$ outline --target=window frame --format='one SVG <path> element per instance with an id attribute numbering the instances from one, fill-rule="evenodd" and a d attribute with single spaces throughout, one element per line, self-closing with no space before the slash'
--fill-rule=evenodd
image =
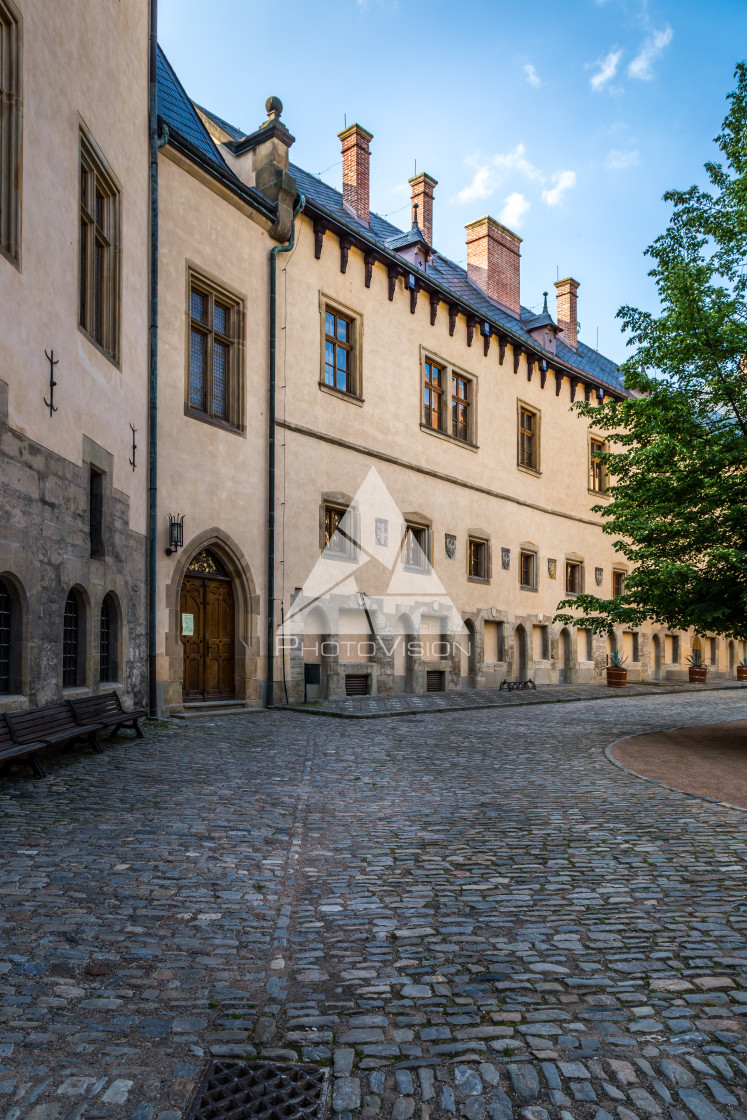
<path id="1" fill-rule="evenodd" d="M 405 519 L 405 527 L 401 547 L 402 562 L 406 571 L 424 573 L 430 573 L 432 567 L 431 544 L 432 537 L 431 526 L 418 521 Z M 414 563 L 407 557 L 411 555 L 412 550 L 409 542 L 417 534 L 422 534 L 422 540 L 415 540 L 419 547 L 419 553 L 424 559 L 423 563 Z"/>
<path id="2" fill-rule="evenodd" d="M 122 252 L 121 233 L 121 187 L 102 151 L 82 121 L 79 130 L 78 221 L 78 327 L 91 344 L 119 369 L 120 367 L 121 327 Z M 102 257 L 97 264 L 97 250 L 102 250 Z M 98 209 L 98 199 L 102 202 L 102 213 Z M 98 291 L 96 279 L 97 274 L 99 278 Z"/>
<path id="3" fill-rule="evenodd" d="M 619 595 L 624 594 L 624 589 L 625 579 L 627 572 L 621 569 L 613 569 L 612 574 L 612 597 L 615 598 Z M 621 585 L 619 593 L 616 589 L 616 586 L 619 579 Z"/>
<path id="4" fill-rule="evenodd" d="M 567 557 L 565 561 L 565 592 L 566 596 L 575 596 L 583 593 L 584 587 L 584 565 L 583 561 L 572 557 Z M 577 574 L 577 586 L 573 588 L 569 587 L 569 575 L 572 568 Z"/>
<path id="5" fill-rule="evenodd" d="M 452 371 L 450 379 L 450 405 L 449 409 L 451 433 L 451 439 L 463 444 L 472 444 L 472 413 L 473 385 L 472 379 L 465 374 Z M 466 410 L 466 423 L 457 422 L 455 412 L 455 407 Z M 463 385 L 465 389 L 465 396 L 460 396 L 457 391 L 457 385 Z M 457 433 L 457 428 L 463 428 L 466 434 L 462 435 Z"/>
<path id="6" fill-rule="evenodd" d="M 360 312 L 343 304 L 320 291 L 320 360 L 319 389 L 339 399 L 358 404 L 364 404 L 362 389 L 363 316 Z M 350 387 L 344 390 L 326 382 L 326 345 L 327 341 L 326 316 L 327 312 L 347 321 L 350 326 L 350 340 L 345 346 L 348 355 L 348 379 Z"/>
<path id="7" fill-rule="evenodd" d="M 491 572 L 490 539 L 486 536 L 476 532 L 472 532 L 468 534 L 466 545 L 467 549 L 466 559 L 467 563 L 467 581 L 486 584 L 490 582 Z M 482 556 L 482 571 L 476 574 L 472 570 L 473 546 L 480 550 L 478 554 Z"/>
<path id="8" fill-rule="evenodd" d="M 541 473 L 541 414 L 540 410 L 524 401 L 517 398 L 517 469 L 538 477 Z M 531 435 L 533 441 L 531 461 L 529 465 L 522 461 L 523 449 L 523 433 L 529 430 L 523 427 L 523 412 L 533 416 L 534 425 Z"/>
<path id="9" fill-rule="evenodd" d="M 428 355 L 424 355 L 422 365 L 422 387 L 423 425 L 430 430 L 446 435 L 446 416 L 447 386 L 450 382 L 450 372 L 447 366 Z M 430 423 L 428 417 L 435 412 L 433 405 L 427 405 L 428 395 L 434 393 L 437 397 L 437 403 L 438 425 Z M 437 388 L 433 388 L 433 381 L 428 374 L 429 369 L 439 371 L 439 384 Z"/>
<path id="10" fill-rule="evenodd" d="M 519 560 L 518 571 L 520 590 L 537 591 L 538 585 L 538 573 L 539 569 L 538 558 L 538 553 L 536 549 L 520 546 L 519 551 Z M 532 580 L 528 583 L 524 581 L 524 559 L 526 556 L 531 562 L 531 572 Z"/>
<path id="11" fill-rule="evenodd" d="M 477 407 L 479 384 L 478 377 L 425 347 L 420 346 L 420 427 L 421 431 L 474 451 L 478 451 L 477 436 Z M 427 417 L 426 396 L 428 390 L 427 365 L 438 368 L 442 375 L 440 406 L 441 411 L 439 428 L 429 424 Z M 465 400 L 467 415 L 466 436 L 454 434 L 453 412 L 455 400 Z M 455 397 L 456 382 L 462 382 L 467 388 L 467 399 Z"/>
<path id="12" fill-rule="evenodd" d="M 600 496 L 605 496 L 608 482 L 605 466 L 593 452 L 596 446 L 603 455 L 607 450 L 606 441 L 593 433 L 589 433 L 588 448 L 588 459 L 587 486 L 589 493 Z M 598 487 L 594 485 L 597 474 L 599 483 Z"/>
<path id="13" fill-rule="evenodd" d="M 23 129 L 23 18 L 12 0 L 0 0 L 0 60 L 6 59 L 8 89 L 4 92 L 8 110 L 4 117 L 0 114 L 0 155 L 4 152 L 11 154 L 7 165 L 0 165 L 0 193 L 9 203 L 4 215 L 0 212 L 0 254 L 20 271 L 21 266 Z M 0 88 L 5 80 L 0 73 Z"/>
<path id="14" fill-rule="evenodd" d="M 321 538 L 322 552 L 327 559 L 353 561 L 357 560 L 359 546 L 355 535 L 351 536 L 348 531 L 342 530 L 338 533 L 338 527 L 343 518 L 350 513 L 354 517 L 353 506 L 325 499 L 322 504 L 321 517 Z M 339 549 L 329 547 L 336 536 L 345 546 Z M 337 516 L 337 521 L 330 534 L 329 525 L 333 516 Z"/>
<path id="15" fill-rule="evenodd" d="M 184 412 L 187 417 L 246 437 L 245 318 L 245 297 L 189 261 L 186 272 L 185 317 L 185 395 Z M 204 399 L 207 406 L 204 410 L 191 402 L 191 347 L 193 330 L 204 336 Z M 225 405 L 225 417 L 215 413 L 213 386 L 215 342 L 227 347 Z M 192 315 L 192 295 L 193 291 L 207 299 L 204 323 Z M 215 329 L 215 301 L 227 308 L 228 318 L 226 333 Z"/>

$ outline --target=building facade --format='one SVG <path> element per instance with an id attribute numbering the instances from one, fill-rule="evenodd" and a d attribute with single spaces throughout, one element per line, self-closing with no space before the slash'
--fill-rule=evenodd
<path id="1" fill-rule="evenodd" d="M 149 218 L 148 197 L 148 13 L 147 4 L 102 4 L 96 0 L 73 0 L 63 5 L 44 5 L 26 0 L 0 0 L 0 315 L 0 711 L 114 687 L 141 703 L 146 693 L 146 633 L 147 361 Z M 116 43 L 102 67 L 102 43 Z"/>
<path id="2" fill-rule="evenodd" d="M 567 276 L 538 315 L 521 304 L 521 239 L 487 215 L 466 226 L 466 270 L 437 253 L 437 180 L 425 172 L 412 178 L 412 227 L 401 231 L 370 209 L 371 134 L 357 123 L 341 133 L 342 180 L 337 191 L 290 161 L 294 140 L 273 97 L 258 128 L 246 133 L 192 102 L 162 52 L 157 60 L 158 300 L 157 368 L 149 363 L 149 263 L 153 249 L 149 204 L 148 5 L 105 5 L 83 0 L 43 13 L 32 0 L 0 0 L 3 96 L 9 109 L 0 122 L 0 348 L 0 711 L 116 686 L 130 702 L 144 703 L 150 668 L 152 713 L 175 714 L 190 705 L 260 705 L 322 696 L 495 686 L 508 677 L 545 683 L 601 681 L 609 652 L 624 654 L 631 679 L 686 677 L 685 655 L 699 643 L 714 674 L 731 674 L 745 651 L 734 642 L 644 630 L 598 637 L 552 623 L 559 599 L 587 590 L 618 593 L 627 570 L 590 507 L 606 500 L 601 433 L 571 410 L 574 400 L 624 396 L 617 368 L 578 338 L 578 281 Z M 110 39 L 118 46 L 104 72 L 99 45 Z M 149 443 L 155 467 L 149 526 Z"/>

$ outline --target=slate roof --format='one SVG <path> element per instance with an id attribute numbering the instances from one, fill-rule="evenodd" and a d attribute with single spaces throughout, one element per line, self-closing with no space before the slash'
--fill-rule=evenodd
<path id="1" fill-rule="evenodd" d="M 158 112 L 174 138 L 180 139 L 223 180 L 244 196 L 250 196 L 266 212 L 271 203 L 262 194 L 247 187 L 229 168 L 162 51 L 159 46 L 158 59 Z M 492 301 L 480 287 L 468 277 L 466 269 L 434 251 L 426 277 L 470 309 L 478 319 L 484 319 L 536 352 L 542 349 L 527 329 L 530 324 L 536 327 L 544 316 L 536 316 L 529 308 L 521 307 L 521 321 Z M 289 170 L 296 179 L 299 190 L 315 209 L 364 240 L 377 244 L 384 251 L 391 252 L 396 241 L 398 247 L 410 243 L 411 231 L 403 231 L 376 213 L 370 213 L 368 228 L 343 208 L 342 193 L 292 162 Z M 552 365 L 558 360 L 586 375 L 626 395 L 616 363 L 596 351 L 579 340 L 576 352 L 558 334 L 555 359 L 548 352 L 548 363 Z M 234 140 L 240 140 L 247 134 L 206 109 L 199 109 Z"/>

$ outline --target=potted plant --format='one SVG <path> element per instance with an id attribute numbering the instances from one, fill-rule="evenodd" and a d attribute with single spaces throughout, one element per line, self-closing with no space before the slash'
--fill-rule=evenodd
<path id="1" fill-rule="evenodd" d="M 747 682 L 747 657 L 743 657 L 742 661 L 737 666 L 737 680 L 743 682 Z"/>
<path id="2" fill-rule="evenodd" d="M 708 667 L 705 663 L 702 651 L 695 649 L 686 659 L 689 664 L 689 681 L 692 683 L 706 683 Z"/>
<path id="3" fill-rule="evenodd" d="M 626 658 L 621 656 L 618 652 L 615 651 L 607 655 L 606 661 L 607 665 L 606 669 L 607 685 L 610 687 L 625 687 L 627 683 L 627 670 L 624 665 Z"/>

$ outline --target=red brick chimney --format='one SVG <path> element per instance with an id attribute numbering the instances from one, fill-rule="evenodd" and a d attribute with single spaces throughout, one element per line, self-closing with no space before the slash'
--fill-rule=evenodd
<path id="1" fill-rule="evenodd" d="M 353 211 L 361 221 L 368 225 L 369 219 L 369 164 L 370 156 L 369 145 L 374 136 L 357 124 L 353 124 L 338 134 L 342 144 L 343 180 L 343 200 Z"/>
<path id="2" fill-rule="evenodd" d="M 466 225 L 468 276 L 481 287 L 490 298 L 502 304 L 518 318 L 520 317 L 520 246 L 522 239 L 493 218 L 488 216 Z"/>
<path id="3" fill-rule="evenodd" d="M 577 293 L 580 283 L 571 277 L 555 282 L 557 294 L 557 320 L 559 325 L 563 330 L 562 341 L 574 349 L 577 349 L 578 322 L 577 317 Z"/>
<path id="4" fill-rule="evenodd" d="M 412 220 L 415 221 L 415 208 L 417 204 L 417 223 L 428 244 L 433 245 L 433 205 L 434 191 L 437 181 L 426 173 L 419 173 L 409 180 L 412 190 Z"/>

